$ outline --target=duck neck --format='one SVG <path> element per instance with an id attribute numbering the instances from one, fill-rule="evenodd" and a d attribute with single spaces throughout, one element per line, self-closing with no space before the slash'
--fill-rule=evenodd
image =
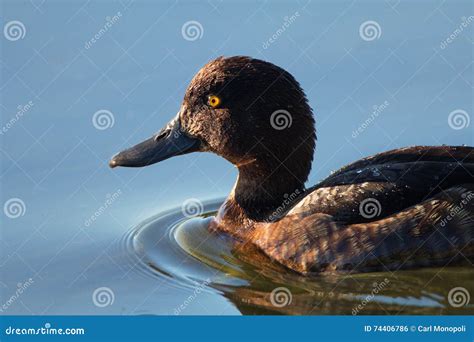
<path id="1" fill-rule="evenodd" d="M 256 222 L 269 222 L 277 220 L 293 205 L 295 200 L 304 192 L 304 181 L 307 175 L 302 179 L 297 179 L 285 166 L 269 167 L 255 163 L 250 164 L 238 167 L 239 173 L 237 180 L 231 193 L 222 207 L 219 212 L 219 219 L 222 224 L 233 226 L 251 226 Z"/>

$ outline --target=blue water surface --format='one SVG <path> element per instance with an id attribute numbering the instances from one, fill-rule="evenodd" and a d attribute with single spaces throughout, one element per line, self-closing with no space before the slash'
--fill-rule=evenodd
<path id="1" fill-rule="evenodd" d="M 108 169 L 107 161 L 113 154 L 152 135 L 177 113 L 189 80 L 202 65 L 217 56 L 247 55 L 273 62 L 291 72 L 306 91 L 315 115 L 318 135 L 317 150 L 308 184 L 313 184 L 344 164 L 378 152 L 410 145 L 474 145 L 473 114 L 473 3 L 469 1 L 286 1 L 28 1 L 6 0 L 1 3 L 0 25 L 5 29 L 1 38 L 1 123 L 3 129 L 0 135 L 1 185 L 1 206 L 13 199 L 19 199 L 19 214 L 1 211 L 0 260 L 0 304 L 9 303 L 2 314 L 171 314 L 194 291 L 176 287 L 166 281 L 143 276 L 121 260 L 120 242 L 130 229 L 146 219 L 170 208 L 180 207 L 185 200 L 195 198 L 201 201 L 223 197 L 230 191 L 237 174 L 236 169 L 219 157 L 209 154 L 184 155 L 144 169 Z M 198 300 L 187 305 L 185 314 L 239 314 L 240 310 L 233 302 L 215 292 L 203 291 Z M 104 287 L 113 290 L 114 302 L 104 307 L 96 306 L 91 298 L 95 290 Z M 19 39 L 6 30 L 11 21 L 21 22 Z M 375 37 L 360 29 L 366 22 L 374 22 Z M 106 114 L 105 127 L 93 120 L 97 112 Z M 32 283 L 14 301 L 10 300 L 31 277 Z M 449 120 L 452 112 L 462 116 L 457 124 Z"/>

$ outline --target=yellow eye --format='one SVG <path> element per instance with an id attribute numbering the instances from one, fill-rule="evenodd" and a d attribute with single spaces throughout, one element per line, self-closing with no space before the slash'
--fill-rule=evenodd
<path id="1" fill-rule="evenodd" d="M 219 106 L 221 102 L 220 98 L 219 97 L 214 95 L 210 95 L 208 98 L 208 103 L 211 107 L 215 108 Z"/>

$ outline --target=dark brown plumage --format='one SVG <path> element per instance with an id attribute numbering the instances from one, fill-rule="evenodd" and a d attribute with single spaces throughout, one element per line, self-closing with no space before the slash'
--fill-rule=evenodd
<path id="1" fill-rule="evenodd" d="M 297 81 L 286 71 L 270 63 L 246 57 L 221 57 L 205 65 L 191 81 L 177 117 L 153 139 L 148 140 L 119 154 L 112 159 L 111 166 L 139 166 L 148 165 L 173 156 L 194 151 L 209 151 L 224 157 L 239 169 L 239 178 L 209 229 L 230 234 L 238 241 L 236 249 L 251 243 L 272 259 L 299 273 L 346 271 L 368 271 L 471 263 L 474 259 L 474 148 L 445 146 L 435 147 L 418 146 L 390 151 L 360 160 L 341 169 L 317 185 L 307 190 L 303 187 L 310 171 L 316 139 L 313 116 L 305 95 Z M 275 113 L 286 114 L 285 128 L 273 121 Z M 217 104 L 208 102 L 210 96 L 218 99 Z"/>

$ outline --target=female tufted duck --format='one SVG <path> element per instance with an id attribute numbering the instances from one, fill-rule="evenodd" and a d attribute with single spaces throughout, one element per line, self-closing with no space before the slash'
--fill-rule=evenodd
<path id="1" fill-rule="evenodd" d="M 316 138 L 312 111 L 298 82 L 286 71 L 270 63 L 248 57 L 237 56 L 228 58 L 221 57 L 205 65 L 191 81 L 178 114 L 167 126 L 154 136 L 114 156 L 109 166 L 140 167 L 156 163 L 171 157 L 196 151 L 209 151 L 222 156 L 238 168 L 239 174 L 234 187 L 209 228 L 232 235 L 238 245 L 251 243 L 272 259 L 295 271 L 305 274 L 345 270 L 358 272 L 471 263 L 474 259 L 474 147 L 419 146 L 393 150 L 362 159 L 344 167 L 313 187 L 305 189 L 304 185 L 310 171 Z"/>

